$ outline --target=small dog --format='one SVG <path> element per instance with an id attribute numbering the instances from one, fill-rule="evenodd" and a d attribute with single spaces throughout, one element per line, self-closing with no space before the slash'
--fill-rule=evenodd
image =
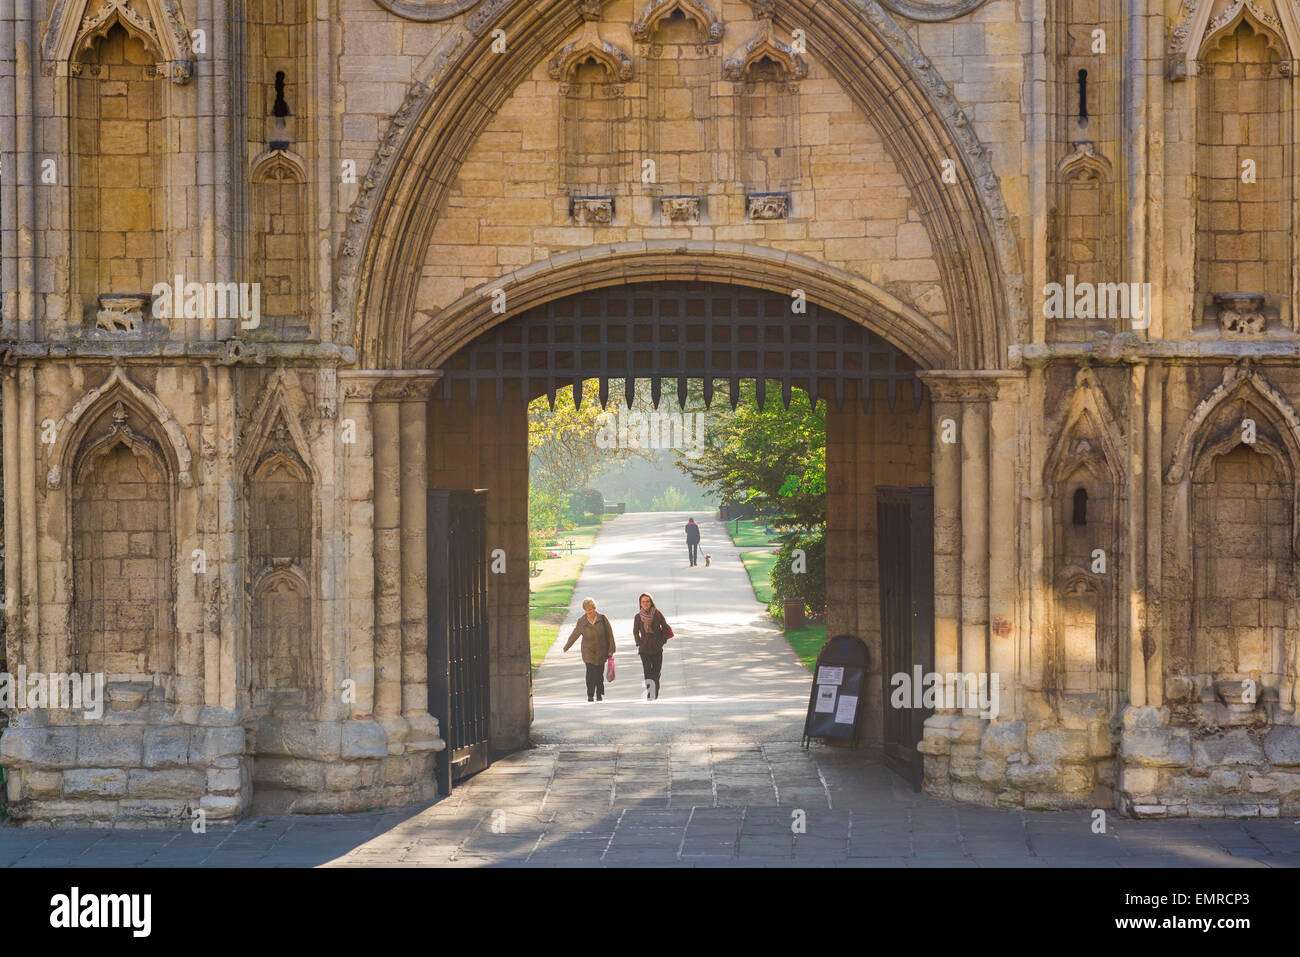
<path id="1" fill-rule="evenodd" d="M 711 566 L 711 555 L 706 554 L 705 559 L 706 568 L 707 567 Z"/>

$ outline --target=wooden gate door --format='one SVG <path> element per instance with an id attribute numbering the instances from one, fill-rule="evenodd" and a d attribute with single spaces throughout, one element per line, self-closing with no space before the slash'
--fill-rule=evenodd
<path id="1" fill-rule="evenodd" d="M 883 677 L 885 683 L 883 724 L 885 758 L 889 767 L 908 780 L 917 791 L 921 788 L 923 771 L 922 756 L 916 748 L 921 739 L 925 720 L 933 710 L 914 706 L 923 689 L 918 682 L 934 669 L 933 566 L 933 489 L 926 487 L 902 488 L 880 487 L 876 488 Z M 908 698 L 900 709 L 891 704 L 895 688 L 894 675 L 907 675 Z"/>
<path id="2" fill-rule="evenodd" d="M 428 499 L 427 551 L 428 611 L 428 675 L 429 711 L 438 719 L 440 731 L 448 747 L 438 755 L 436 775 L 440 794 L 449 794 L 452 784 L 489 766 L 490 670 L 487 606 L 486 491 L 429 490 Z"/>

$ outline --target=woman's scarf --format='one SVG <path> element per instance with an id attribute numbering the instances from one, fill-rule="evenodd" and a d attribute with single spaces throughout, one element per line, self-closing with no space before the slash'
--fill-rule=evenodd
<path id="1" fill-rule="evenodd" d="M 657 610 L 651 597 L 651 606 L 649 610 L 638 610 L 638 614 L 641 620 L 644 629 L 649 630 L 653 624 L 655 615 Z"/>

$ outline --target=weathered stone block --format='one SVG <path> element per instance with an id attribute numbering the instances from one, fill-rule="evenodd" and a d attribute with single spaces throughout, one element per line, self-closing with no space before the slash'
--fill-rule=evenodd
<path id="1" fill-rule="evenodd" d="M 6 766 L 54 769 L 76 767 L 77 728 L 36 728 L 8 728 L 0 739 L 0 756 Z"/>
<path id="2" fill-rule="evenodd" d="M 305 759 L 268 757 L 258 756 L 253 763 L 253 777 L 254 788 L 265 786 L 302 791 L 319 791 L 325 788 L 325 765 L 320 762 Z"/>
<path id="3" fill-rule="evenodd" d="M 341 750 L 341 725 L 335 722 L 293 721 L 269 719 L 259 723 L 257 729 L 257 751 L 259 755 L 332 761 L 339 759 Z"/>
<path id="4" fill-rule="evenodd" d="M 1007 765 L 1006 778 L 1009 785 L 1020 790 L 1047 790 L 1056 786 L 1061 771 L 1056 765 L 1048 764 L 1021 764 L 1011 764 Z"/>
<path id="5" fill-rule="evenodd" d="M 1031 762 L 1036 764 L 1051 763 L 1082 763 L 1089 760 L 1088 737 L 1085 731 L 1060 728 L 1051 728 L 1028 735 L 1028 746 Z"/>
<path id="6" fill-rule="evenodd" d="M 1257 765 L 1265 763 L 1265 752 L 1246 730 L 1236 730 L 1203 738 L 1199 738 L 1193 741 L 1193 754 L 1195 767 L 1216 767 L 1224 765 Z"/>
<path id="7" fill-rule="evenodd" d="M 105 726 L 101 727 L 83 727 L 79 729 L 77 752 L 77 763 L 84 767 L 138 767 L 142 765 L 143 749 L 143 728 L 134 726 Z"/>
<path id="8" fill-rule="evenodd" d="M 209 767 L 206 772 L 205 792 L 209 793 L 229 795 L 240 793 L 245 783 L 245 777 L 240 769 L 230 769 Z"/>
<path id="9" fill-rule="evenodd" d="M 63 793 L 66 798 L 118 798 L 126 795 L 127 785 L 127 772 L 117 769 L 73 769 L 63 773 Z"/>
<path id="10" fill-rule="evenodd" d="M 247 807 L 247 802 L 241 797 L 207 794 L 199 800 L 199 807 L 205 812 L 207 821 L 220 820 L 233 820 L 242 815 Z"/>
<path id="11" fill-rule="evenodd" d="M 358 762 L 325 765 L 324 785 L 326 790 L 333 791 L 353 790 L 361 787 L 362 773 L 362 766 Z"/>
<path id="12" fill-rule="evenodd" d="M 119 803 L 119 819 L 125 821 L 160 823 L 167 821 L 179 822 L 192 816 L 190 802 L 183 800 L 149 799 L 127 799 Z"/>
<path id="13" fill-rule="evenodd" d="M 191 733 L 188 727 L 177 726 L 171 727 L 147 728 L 144 733 L 144 742 L 143 765 L 147 768 L 182 766 L 188 764 Z"/>
<path id="14" fill-rule="evenodd" d="M 351 760 L 367 758 L 385 758 L 388 754 L 388 742 L 383 728 L 377 723 L 367 720 L 350 720 L 342 723 L 340 737 L 340 757 L 345 760 Z"/>
<path id="15" fill-rule="evenodd" d="M 196 762 L 207 762 L 217 758 L 237 756 L 244 753 L 245 743 L 245 733 L 243 727 L 195 727 L 192 731 L 190 750 L 190 760 Z"/>
<path id="16" fill-rule="evenodd" d="M 993 722 L 988 725 L 981 739 L 981 754 L 990 758 L 1002 758 L 1025 749 L 1026 726 L 1024 721 L 1013 721 L 1009 722 Z"/>
<path id="17" fill-rule="evenodd" d="M 1269 763 L 1276 767 L 1300 767 L 1300 727 L 1289 726 L 1272 728 L 1265 737 L 1263 749 Z"/>
<path id="18" fill-rule="evenodd" d="M 1137 795 L 1153 794 L 1157 791 L 1158 779 L 1158 771 L 1152 768 L 1134 767 L 1125 767 L 1121 776 L 1121 789 L 1130 794 Z"/>
<path id="19" fill-rule="evenodd" d="M 63 778 L 61 773 L 56 771 L 30 770 L 23 772 L 22 783 L 23 797 L 35 799 L 56 798 L 62 795 Z"/>
<path id="20" fill-rule="evenodd" d="M 128 778 L 128 795 L 134 798 L 199 798 L 205 791 L 206 775 L 198 767 L 162 770 L 130 770 Z"/>
<path id="21" fill-rule="evenodd" d="M 1184 767 L 1191 763 L 1190 733 L 1184 729 L 1158 729 L 1125 731 L 1122 741 L 1122 752 L 1126 762 L 1149 767 Z"/>

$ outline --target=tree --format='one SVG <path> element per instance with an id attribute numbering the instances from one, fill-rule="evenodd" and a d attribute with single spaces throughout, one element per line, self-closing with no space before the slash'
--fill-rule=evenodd
<path id="1" fill-rule="evenodd" d="M 788 410 L 773 395 L 760 410 L 752 394 L 745 396 L 735 411 L 711 418 L 703 451 L 697 459 L 679 458 L 677 466 L 699 484 L 710 489 L 727 501 L 745 501 L 777 511 L 797 526 L 808 531 L 823 528 L 826 519 L 825 432 L 824 404 L 813 405 L 803 391 L 795 390 Z"/>

